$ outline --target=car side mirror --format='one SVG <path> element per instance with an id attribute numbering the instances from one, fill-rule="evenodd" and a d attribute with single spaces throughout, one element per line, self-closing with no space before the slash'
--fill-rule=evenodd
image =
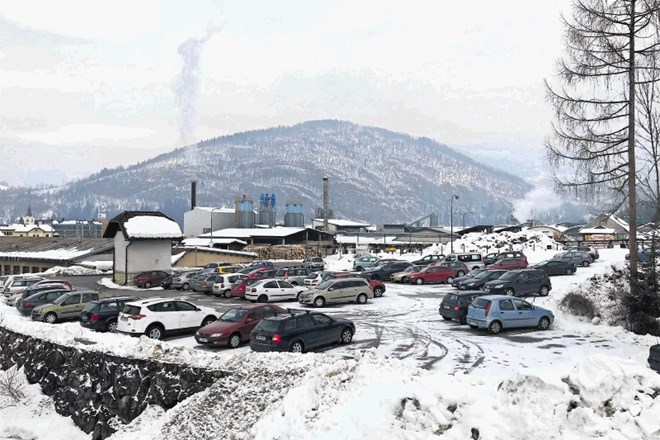
<path id="1" fill-rule="evenodd" d="M 335 288 L 331 287 L 327 290 L 329 291 L 333 291 L 334 289 Z"/>

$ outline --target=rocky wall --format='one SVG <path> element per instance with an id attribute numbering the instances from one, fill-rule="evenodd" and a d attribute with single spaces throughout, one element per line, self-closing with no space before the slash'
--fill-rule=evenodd
<path id="1" fill-rule="evenodd" d="M 53 398 L 56 409 L 61 415 L 70 416 L 79 428 L 87 433 L 92 433 L 92 439 L 104 439 L 115 431 L 114 426 L 127 423 L 134 419 L 149 405 L 158 405 L 168 410 L 190 396 L 207 388 L 217 380 L 230 374 L 224 371 L 203 369 L 181 364 L 167 363 L 154 360 L 124 358 L 99 352 L 63 346 L 47 341 L 19 334 L 0 327 L 0 369 L 5 370 L 15 365 L 23 368 L 28 381 L 33 384 L 37 383 L 41 385 L 43 393 Z"/>

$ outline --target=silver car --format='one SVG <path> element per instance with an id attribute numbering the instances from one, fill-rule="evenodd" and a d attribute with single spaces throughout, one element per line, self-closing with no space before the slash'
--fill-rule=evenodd
<path id="1" fill-rule="evenodd" d="M 190 290 L 190 278 L 200 273 L 200 271 L 191 271 L 182 273 L 174 278 L 172 282 L 171 287 L 173 289 L 186 290 Z"/>
<path id="2" fill-rule="evenodd" d="M 293 285 L 305 285 L 305 278 L 313 272 L 313 270 L 309 268 L 287 268 L 283 269 L 279 269 L 275 274 L 275 278 L 282 279 L 288 282 Z"/>
<path id="3" fill-rule="evenodd" d="M 565 262 L 572 263 L 576 266 L 588 267 L 594 260 L 592 256 L 589 253 L 581 251 L 568 251 L 566 252 L 560 253 L 553 256 L 552 260 L 560 260 Z"/>
<path id="4" fill-rule="evenodd" d="M 306 292 L 299 294 L 298 301 L 302 304 L 312 305 L 315 307 L 322 307 L 326 304 L 338 303 L 355 302 L 359 304 L 365 304 L 368 299 L 373 299 L 374 295 L 367 280 L 363 278 L 335 278 L 323 282 Z"/>

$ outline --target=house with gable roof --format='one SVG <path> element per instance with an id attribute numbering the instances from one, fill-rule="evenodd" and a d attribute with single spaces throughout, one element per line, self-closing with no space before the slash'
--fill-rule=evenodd
<path id="1" fill-rule="evenodd" d="M 627 240 L 629 237 L 629 226 L 627 222 L 613 214 L 600 214 L 590 221 L 579 230 L 579 234 L 581 234 L 584 241 L 596 241 L 605 240 L 609 241 L 614 240 Z"/>
<path id="2" fill-rule="evenodd" d="M 153 211 L 125 211 L 109 221 L 103 237 L 114 239 L 113 265 L 114 269 L 113 281 L 118 284 L 133 284 L 133 278 L 141 272 L 155 270 L 171 271 L 172 242 L 180 240 L 183 236 L 181 229 L 176 222 L 161 212 Z"/>

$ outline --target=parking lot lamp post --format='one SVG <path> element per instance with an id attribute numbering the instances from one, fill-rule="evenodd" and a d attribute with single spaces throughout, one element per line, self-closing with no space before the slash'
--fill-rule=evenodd
<path id="1" fill-rule="evenodd" d="M 458 200 L 459 196 L 455 194 L 451 196 L 450 201 L 450 253 L 453 253 L 453 201 L 454 199 Z"/>

